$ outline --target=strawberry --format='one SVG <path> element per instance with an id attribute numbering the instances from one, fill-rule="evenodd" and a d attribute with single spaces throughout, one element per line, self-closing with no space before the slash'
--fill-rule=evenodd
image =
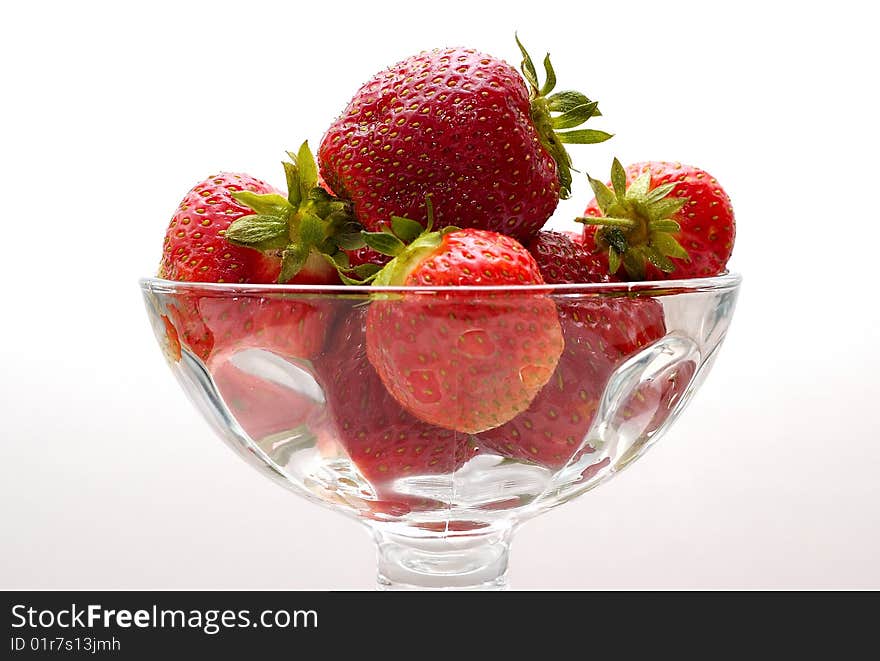
<path id="1" fill-rule="evenodd" d="M 577 231 L 573 230 L 561 230 L 558 232 L 567 237 L 576 244 L 583 245 L 583 232 L 580 228 Z"/>
<path id="2" fill-rule="evenodd" d="M 305 142 L 297 154 L 289 154 L 293 162 L 284 162 L 289 191 L 286 197 L 264 182 L 245 174 L 221 173 L 199 183 L 187 193 L 170 222 L 165 238 L 159 272 L 160 277 L 181 281 L 251 283 L 338 283 L 337 270 L 320 254 L 337 255 L 341 246 L 356 247 L 359 243 L 358 227 L 352 222 L 348 203 L 335 198 L 317 185 L 317 169 L 308 146 Z"/>
<path id="3" fill-rule="evenodd" d="M 233 192 L 248 191 L 257 194 L 279 194 L 272 186 L 249 175 L 223 172 L 208 178 L 195 186 L 185 195 L 168 226 L 159 272 L 159 277 L 182 281 L 231 282 L 274 282 L 280 268 L 277 258 L 250 249 L 229 244 L 224 236 L 225 231 L 234 220 L 254 212 L 231 196 Z"/>
<path id="4" fill-rule="evenodd" d="M 323 349 L 325 335 L 331 320 L 331 308 L 316 301 L 291 300 L 284 298 L 249 296 L 230 297 L 222 294 L 215 296 L 182 292 L 174 295 L 174 300 L 168 306 L 166 329 L 172 348 L 175 339 L 208 365 L 215 365 L 237 351 L 249 348 L 263 349 L 291 359 L 311 359 Z"/>
<path id="5" fill-rule="evenodd" d="M 569 232 L 539 231 L 527 245 L 529 251 L 535 259 L 544 281 L 549 284 L 565 284 L 588 283 L 617 281 L 618 279 L 608 273 L 608 265 L 604 255 L 587 250 L 580 241 L 580 236 Z"/>
<path id="6" fill-rule="evenodd" d="M 612 167 L 611 188 L 590 177 L 590 183 L 597 197 L 588 205 L 583 218 L 577 219 L 585 224 L 583 240 L 588 249 L 607 255 L 610 273 L 617 273 L 622 263 L 627 279 L 640 280 L 648 279 L 655 280 L 711 276 L 722 273 L 732 253 L 735 235 L 735 218 L 730 199 L 714 177 L 703 170 L 678 163 L 660 162 L 637 163 L 624 168 L 616 158 Z"/>
<path id="7" fill-rule="evenodd" d="M 372 301 L 367 320 L 367 355 L 388 391 L 406 410 L 425 422 L 461 432 L 474 433 L 502 424 L 525 410 L 552 373 L 564 345 L 554 303 L 543 294 L 531 292 L 458 292 L 409 293 Z M 397 234 L 413 240 L 408 247 L 392 233 L 367 234 L 367 244 L 394 257 L 373 279 L 374 284 L 440 287 L 467 285 L 503 286 L 544 284 L 535 261 L 525 248 L 512 238 L 485 230 L 447 228 L 439 232 L 430 231 L 433 218 L 429 199 L 428 229 L 416 236 L 422 226 L 411 220 L 396 217 L 391 220 Z"/>
<path id="8" fill-rule="evenodd" d="M 585 129 L 564 132 L 599 114 L 597 104 L 578 92 L 551 93 L 557 81 L 548 57 L 544 60 L 547 81 L 540 87 L 533 62 L 517 39 L 522 55 L 523 80 L 514 68 L 498 58 L 467 48 L 438 49 L 414 55 L 381 72 L 363 85 L 324 136 L 318 152 L 321 174 L 336 194 L 353 202 L 356 216 L 369 231 L 381 231 L 392 214 L 426 221 L 425 194 L 434 193 L 438 228 L 454 223 L 504 233 L 524 241 L 529 239 L 554 211 L 560 198 L 570 195 L 571 161 L 562 143 L 598 143 L 612 137 L 607 132 Z"/>
<path id="9" fill-rule="evenodd" d="M 163 352 L 169 362 L 179 362 L 182 356 L 182 349 L 177 330 L 173 323 L 167 315 L 161 315 L 160 318 L 163 324 L 165 341 L 162 345 Z"/>
<path id="10" fill-rule="evenodd" d="M 526 411 L 522 412 L 508 423 L 480 434 L 477 439 L 481 451 L 488 450 L 506 457 L 537 464 L 552 469 L 559 469 L 571 460 L 585 439 L 610 376 L 630 356 L 663 336 L 665 329 L 662 306 L 657 300 L 649 298 L 583 298 L 559 305 L 559 316 L 565 340 L 565 349 L 551 378 Z M 595 450 L 587 444 L 580 453 L 590 453 Z M 634 416 L 639 405 L 635 401 L 631 406 Z"/>
<path id="11" fill-rule="evenodd" d="M 368 246 L 364 246 L 353 250 L 345 250 L 348 259 L 350 267 L 355 267 L 367 264 L 373 264 L 381 268 L 390 261 L 391 257 L 378 252 Z"/>
<path id="12" fill-rule="evenodd" d="M 328 413 L 336 432 L 336 437 L 362 474 L 382 495 L 392 497 L 389 490 L 393 479 L 414 475 L 449 473 L 461 467 L 473 454 L 467 436 L 433 426 L 416 418 L 403 409 L 386 389 L 367 357 L 366 340 L 367 309 L 361 306 L 353 306 L 341 314 L 322 357 L 315 361 L 315 368 L 324 391 Z"/>
<path id="13" fill-rule="evenodd" d="M 211 373 L 218 392 L 239 426 L 256 442 L 282 434 L 289 436 L 296 435 L 298 428 L 309 424 L 321 411 L 322 405 L 306 395 L 288 387 L 243 371 L 230 362 L 224 362 Z"/>

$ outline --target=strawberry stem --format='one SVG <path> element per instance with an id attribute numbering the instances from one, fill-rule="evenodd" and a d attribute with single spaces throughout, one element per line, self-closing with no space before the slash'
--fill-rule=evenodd
<path id="1" fill-rule="evenodd" d="M 283 284 L 295 277 L 304 266 L 313 252 L 325 255 L 333 262 L 342 258 L 344 249 L 354 249 L 364 245 L 361 235 L 361 227 L 354 217 L 351 202 L 333 196 L 317 185 L 318 172 L 316 163 L 306 141 L 295 154 L 288 151 L 291 161 L 283 163 L 288 187 L 288 198 L 275 194 L 257 194 L 247 191 L 238 191 L 232 194 L 235 200 L 255 211 L 234 221 L 226 230 L 225 237 L 231 244 L 250 248 L 263 252 L 280 252 L 282 261 L 278 281 Z"/>
<path id="2" fill-rule="evenodd" d="M 601 115 L 597 103 L 579 92 L 564 91 L 551 94 L 556 85 L 557 79 L 548 53 L 544 59 L 545 82 L 540 84 L 534 62 L 516 35 L 516 42 L 522 55 L 521 70 L 529 89 L 530 97 L 530 115 L 543 147 L 556 162 L 560 186 L 560 199 L 567 199 L 571 193 L 573 162 L 564 145 L 569 144 L 595 144 L 609 139 L 613 135 L 603 131 L 590 129 L 564 130 L 578 127 L 592 117 Z"/>
<path id="3" fill-rule="evenodd" d="M 665 272 L 672 272 L 676 267 L 670 258 L 687 259 L 688 253 L 673 236 L 681 231 L 681 225 L 673 218 L 686 204 L 687 198 L 669 197 L 675 186 L 667 184 L 652 189 L 650 172 L 643 173 L 627 186 L 625 169 L 615 157 L 611 170 L 611 188 L 601 181 L 587 176 L 603 216 L 581 216 L 574 220 L 587 226 L 595 227 L 594 240 L 599 251 L 607 251 L 610 272 L 615 273 L 622 263 L 630 277 L 638 280 L 643 278 L 648 263 Z"/>
<path id="4" fill-rule="evenodd" d="M 589 217 L 577 217 L 574 221 L 590 226 L 613 227 L 631 229 L 635 228 L 637 224 L 634 220 L 626 218 L 608 217 L 603 216 L 599 217 L 587 216 Z"/>
<path id="5" fill-rule="evenodd" d="M 390 225 L 379 232 L 360 231 L 365 245 L 382 254 L 393 257 L 383 268 L 369 263 L 351 269 L 346 260 L 327 258 L 337 269 L 343 282 L 347 284 L 373 284 L 378 286 L 403 285 L 410 271 L 421 261 L 438 247 L 447 233 L 459 230 L 456 226 L 447 226 L 437 231 L 433 231 L 434 219 L 434 210 L 431 193 L 427 193 L 425 197 L 427 220 L 425 226 L 414 220 L 398 216 L 392 216 Z"/>

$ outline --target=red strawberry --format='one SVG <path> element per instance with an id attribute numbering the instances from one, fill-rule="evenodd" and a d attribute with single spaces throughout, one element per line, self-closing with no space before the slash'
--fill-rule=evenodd
<path id="1" fill-rule="evenodd" d="M 596 143 L 610 138 L 608 133 L 586 129 L 564 132 L 556 130 L 576 127 L 598 113 L 597 104 L 577 92 L 550 93 L 556 82 L 548 57 L 544 62 L 548 80 L 540 88 L 533 62 L 521 45 L 525 82 L 513 67 L 498 58 L 466 48 L 439 49 L 414 55 L 379 73 L 363 85 L 323 138 L 318 154 L 321 173 L 336 194 L 353 201 L 356 216 L 370 230 L 379 231 L 393 214 L 425 221 L 424 197 L 431 192 L 436 199 L 438 227 L 455 224 L 505 233 L 521 240 L 528 240 L 554 211 L 560 198 L 570 195 L 571 161 L 562 143 Z"/>
<path id="2" fill-rule="evenodd" d="M 191 189 L 182 200 L 168 227 L 159 272 L 160 277 L 181 281 L 224 282 L 274 282 L 280 270 L 280 259 L 248 248 L 231 245 L 224 237 L 225 231 L 234 220 L 252 214 L 252 210 L 232 197 L 232 192 L 247 191 L 258 194 L 278 194 L 277 190 L 266 183 L 245 174 L 220 173 L 201 182 Z"/>
<path id="3" fill-rule="evenodd" d="M 208 365 L 218 364 L 232 353 L 249 348 L 263 349 L 287 358 L 311 359 L 321 351 L 331 319 L 331 308 L 316 301 L 309 302 L 283 298 L 251 296 L 204 295 L 181 293 L 174 295 L 174 302 L 168 305 L 168 314 L 179 342 Z"/>
<path id="4" fill-rule="evenodd" d="M 349 264 L 352 268 L 366 264 L 373 264 L 381 268 L 390 261 L 391 257 L 380 253 L 367 246 L 356 249 L 345 251 L 348 257 Z"/>
<path id="5" fill-rule="evenodd" d="M 367 320 L 367 355 L 389 392 L 405 409 L 424 421 L 461 432 L 474 433 L 500 425 L 525 410 L 555 369 L 563 343 L 554 303 L 542 293 L 503 291 L 493 292 L 410 293 L 372 302 Z M 499 286 L 544 284 L 534 258 L 512 238 L 485 230 L 471 229 L 431 232 L 430 227 L 407 246 L 390 234 L 368 235 L 367 243 L 397 256 L 375 277 L 374 284 L 441 287 L 463 285 Z M 420 226 L 412 221 L 395 217 L 392 222 L 399 234 L 413 235 Z"/>
<path id="6" fill-rule="evenodd" d="M 340 246 L 358 245 L 359 235 L 349 211 L 349 204 L 333 197 L 317 185 L 316 165 L 306 143 L 296 155 L 290 154 L 292 161 L 284 163 L 289 192 L 286 198 L 269 185 L 246 174 L 221 173 L 198 184 L 184 197 L 170 223 L 165 238 L 159 277 L 182 281 L 250 283 L 334 283 L 339 281 L 336 270 L 321 253 L 332 256 L 338 253 Z"/>
<path id="7" fill-rule="evenodd" d="M 182 349 L 176 327 L 166 314 L 160 317 L 164 327 L 166 342 L 162 344 L 163 353 L 166 355 L 166 359 L 170 362 L 179 362 L 182 355 Z"/>
<path id="8" fill-rule="evenodd" d="M 286 432 L 293 434 L 296 428 L 310 424 L 311 420 L 320 415 L 322 406 L 312 398 L 288 387 L 240 370 L 230 362 L 225 362 L 212 372 L 212 376 L 217 390 L 236 421 L 253 440 L 257 442 L 272 436 Z"/>
<path id="9" fill-rule="evenodd" d="M 711 276 L 722 273 L 731 255 L 735 236 L 734 212 L 729 197 L 712 176 L 703 170 L 678 163 L 646 162 L 630 165 L 625 170 L 615 158 L 612 169 L 611 188 L 590 178 L 596 197 L 585 210 L 583 244 L 590 250 L 607 254 L 610 273 L 617 273 L 621 262 L 628 279 L 640 280 L 647 279 L 655 280 Z"/>
<path id="10" fill-rule="evenodd" d="M 559 232 L 567 237 L 576 244 L 581 245 L 583 244 L 583 234 L 582 230 L 560 230 Z"/>
<path id="11" fill-rule="evenodd" d="M 506 457 L 531 462 L 553 469 L 561 468 L 570 460 L 581 445 L 591 425 L 610 375 L 630 356 L 663 336 L 665 331 L 662 306 L 658 301 L 648 298 L 584 298 L 561 305 L 559 314 L 565 340 L 565 349 L 553 375 L 528 409 L 506 424 L 480 434 L 477 439 L 481 450 L 489 450 Z M 589 453 L 595 450 L 587 444 L 581 452 Z M 637 399 L 630 408 L 639 409 Z"/>
<path id="12" fill-rule="evenodd" d="M 549 284 L 568 284 L 618 281 L 618 279 L 608 273 L 607 259 L 600 253 L 589 252 L 581 243 L 579 234 L 572 236 L 571 232 L 540 231 L 526 246 L 536 261 L 544 281 Z"/>
<path id="13" fill-rule="evenodd" d="M 450 473 L 464 464 L 473 454 L 467 436 L 427 424 L 407 413 L 387 391 L 367 358 L 365 330 L 368 310 L 360 305 L 343 312 L 332 333 L 324 355 L 314 363 L 325 394 L 328 415 L 336 431 L 336 437 L 360 471 L 382 495 L 392 497 L 388 491 L 394 479 L 414 475 Z"/>

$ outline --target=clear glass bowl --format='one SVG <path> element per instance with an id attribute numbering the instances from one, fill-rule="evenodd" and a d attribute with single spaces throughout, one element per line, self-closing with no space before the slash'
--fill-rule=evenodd
<path id="1" fill-rule="evenodd" d="M 731 321 L 741 278 L 727 274 L 710 278 L 659 282 L 508 287 L 408 288 L 184 283 L 148 278 L 140 282 L 153 329 L 175 377 L 217 434 L 246 461 L 297 494 L 355 518 L 370 528 L 378 545 L 378 585 L 387 588 L 503 588 L 511 534 L 517 525 L 602 484 L 642 455 L 674 422 L 710 370 Z M 456 430 L 440 421 L 480 418 Z M 503 411 L 487 429 L 485 411 Z M 544 320 L 544 327 L 527 321 L 529 313 Z"/>

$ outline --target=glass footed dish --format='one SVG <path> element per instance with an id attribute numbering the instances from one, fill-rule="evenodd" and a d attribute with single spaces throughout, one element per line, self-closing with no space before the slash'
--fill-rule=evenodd
<path id="1" fill-rule="evenodd" d="M 185 283 L 149 278 L 140 282 L 152 328 L 172 371 L 194 405 L 228 446 L 274 481 L 308 499 L 354 518 L 369 527 L 378 548 L 378 581 L 380 588 L 505 588 L 511 536 L 517 526 L 604 483 L 639 458 L 677 419 L 711 368 L 731 321 L 741 280 L 735 273 L 708 278 L 657 282 L 507 287 L 432 288 Z"/>

